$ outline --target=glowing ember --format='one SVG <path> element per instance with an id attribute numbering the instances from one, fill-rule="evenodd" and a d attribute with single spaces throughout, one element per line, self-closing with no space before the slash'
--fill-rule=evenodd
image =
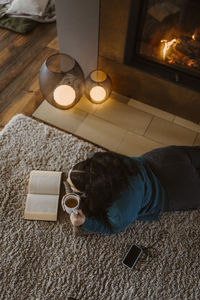
<path id="1" fill-rule="evenodd" d="M 177 42 L 177 39 L 172 39 L 172 40 L 168 42 L 167 40 L 161 40 L 161 43 L 164 43 L 163 51 L 162 52 L 162 57 L 164 61 L 166 58 L 167 52 L 173 44 Z"/>
<path id="2" fill-rule="evenodd" d="M 172 59 L 168 61 L 168 63 L 173 64 L 176 62 L 174 61 L 176 60 Z"/>
<path id="3" fill-rule="evenodd" d="M 195 64 L 194 63 L 191 59 L 190 61 L 188 61 L 187 65 L 189 66 L 187 67 L 191 67 Z"/>

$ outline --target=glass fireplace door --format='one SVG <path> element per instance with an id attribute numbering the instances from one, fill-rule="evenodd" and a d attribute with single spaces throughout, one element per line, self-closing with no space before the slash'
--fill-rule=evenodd
<path id="1" fill-rule="evenodd" d="M 132 65 L 139 66 L 145 70 L 145 64 L 147 69 L 150 73 L 150 67 L 152 67 L 152 73 L 159 73 L 161 76 L 166 74 L 166 80 L 172 77 L 174 81 L 178 81 L 185 77 L 181 83 L 188 82 L 189 78 L 194 81 L 192 85 L 200 87 L 200 53 L 200 0 L 133 0 L 134 4 L 130 16 L 128 33 L 126 45 L 126 52 L 125 63 Z"/>

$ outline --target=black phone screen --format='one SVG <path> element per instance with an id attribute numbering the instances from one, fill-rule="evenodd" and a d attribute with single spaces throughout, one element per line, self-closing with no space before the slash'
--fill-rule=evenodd
<path id="1" fill-rule="evenodd" d="M 124 264 L 130 268 L 132 268 L 139 258 L 139 257 L 143 251 L 141 248 L 135 245 L 132 245 L 125 257 L 123 261 L 123 265 Z"/>

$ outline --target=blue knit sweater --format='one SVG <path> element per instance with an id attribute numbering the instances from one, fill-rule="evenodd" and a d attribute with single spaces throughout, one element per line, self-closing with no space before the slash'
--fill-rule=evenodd
<path id="1" fill-rule="evenodd" d="M 109 227 L 105 224 L 96 220 L 95 218 L 86 218 L 85 223 L 80 227 L 85 230 L 96 233 L 111 234 L 117 233 L 121 231 L 131 225 L 135 220 L 148 221 L 153 221 L 158 219 L 160 213 L 163 209 L 164 205 L 164 190 L 160 184 L 157 178 L 151 169 L 149 165 L 143 156 L 141 156 L 136 158 L 134 157 L 130 159 L 134 159 L 139 169 L 139 173 L 134 177 L 129 179 L 129 183 L 127 188 L 119 194 L 119 195 L 109 208 L 107 212 L 108 221 L 110 225 Z"/>

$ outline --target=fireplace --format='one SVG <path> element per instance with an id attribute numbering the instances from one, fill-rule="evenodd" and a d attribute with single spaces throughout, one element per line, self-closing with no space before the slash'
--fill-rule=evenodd
<path id="1" fill-rule="evenodd" d="M 200 123 L 200 84 L 199 80 L 200 72 L 198 60 L 199 56 L 184 55 L 184 50 L 179 48 L 182 44 L 174 43 L 173 38 L 179 39 L 183 36 L 182 43 L 195 44 L 199 43 L 200 4 L 199 0 L 118 0 L 101 0 L 100 11 L 99 47 L 98 66 L 109 74 L 112 79 L 114 91 L 155 107 L 179 116 L 197 123 Z M 166 56 L 164 57 L 163 51 L 169 41 L 172 41 L 172 48 L 170 52 L 166 51 Z M 199 47 L 194 47 L 195 51 L 199 51 Z M 174 54 L 177 54 L 178 58 L 174 60 Z M 165 31 L 165 26 L 170 28 Z M 182 56 L 180 60 L 178 54 Z"/>
<path id="2" fill-rule="evenodd" d="M 181 85 L 200 91 L 200 0 L 135 0 L 131 2 L 129 18 L 124 58 L 125 64 L 132 66 L 151 73 Z"/>

